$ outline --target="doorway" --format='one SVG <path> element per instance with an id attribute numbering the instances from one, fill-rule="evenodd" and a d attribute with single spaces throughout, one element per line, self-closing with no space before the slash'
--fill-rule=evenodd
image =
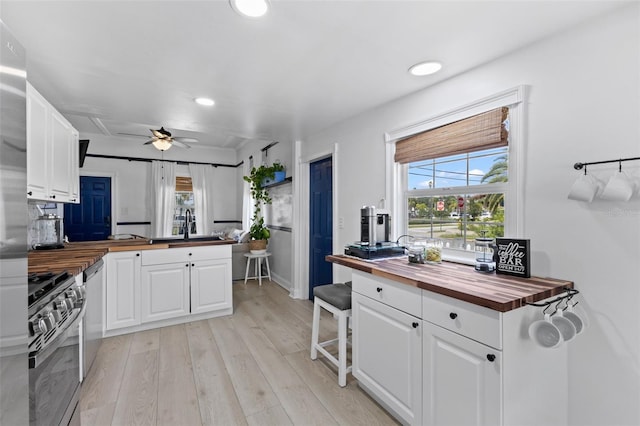
<path id="1" fill-rule="evenodd" d="M 111 233 L 111 221 L 112 217 L 111 208 L 111 177 L 80 176 L 80 204 L 65 204 L 64 209 L 64 231 L 70 242 L 106 240 Z"/>
<path id="2" fill-rule="evenodd" d="M 333 213 L 332 198 L 332 158 L 330 157 L 309 164 L 309 191 L 310 195 L 309 206 L 309 299 L 313 301 L 313 288 L 320 285 L 332 284 L 333 275 L 332 264 L 325 260 L 325 256 L 332 254 L 333 245 L 332 224 Z"/>

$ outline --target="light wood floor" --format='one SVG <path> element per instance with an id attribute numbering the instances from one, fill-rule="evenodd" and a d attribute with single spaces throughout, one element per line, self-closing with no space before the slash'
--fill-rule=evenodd
<path id="1" fill-rule="evenodd" d="M 346 388 L 340 388 L 337 383 L 336 368 L 321 356 L 314 362 L 309 357 L 313 305 L 311 301 L 292 300 L 286 291 L 274 283 L 264 280 L 261 289 L 254 280 L 246 284 L 237 280 L 234 285 L 234 315 L 109 338 L 104 340 L 91 371 L 83 384 L 80 404 L 82 426 L 101 425 L 313 425 L 359 425 L 398 424 L 360 389 L 350 374 Z M 323 311 L 320 338 L 326 340 L 334 336 L 336 323 L 329 314 Z"/>

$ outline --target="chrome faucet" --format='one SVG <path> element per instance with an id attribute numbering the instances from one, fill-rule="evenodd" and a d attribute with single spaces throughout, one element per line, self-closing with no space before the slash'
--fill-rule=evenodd
<path id="1" fill-rule="evenodd" d="M 190 209 L 187 209 L 185 213 L 185 224 L 184 239 L 188 239 L 189 237 L 189 230 L 192 219 L 192 217 Z"/>

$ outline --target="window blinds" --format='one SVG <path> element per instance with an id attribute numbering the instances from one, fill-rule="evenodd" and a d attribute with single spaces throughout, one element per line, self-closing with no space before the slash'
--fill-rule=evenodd
<path id="1" fill-rule="evenodd" d="M 403 164 L 413 162 L 470 152 L 504 146 L 508 145 L 508 132 L 504 123 L 508 116 L 508 107 L 502 107 L 461 120 L 411 136 L 396 143 L 395 161 Z"/>
<path id="2" fill-rule="evenodd" d="M 193 190 L 192 185 L 192 181 L 191 177 L 177 176 L 176 177 L 176 186 L 175 191 L 178 192 L 192 192 Z"/>

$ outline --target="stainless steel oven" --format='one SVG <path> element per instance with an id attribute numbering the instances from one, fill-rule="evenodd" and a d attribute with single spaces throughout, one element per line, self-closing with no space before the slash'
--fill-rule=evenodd
<path id="1" fill-rule="evenodd" d="M 81 338 L 80 329 L 85 310 L 85 293 L 83 284 L 65 272 L 57 275 L 45 275 L 30 277 L 29 288 L 29 391 L 30 425 L 59 425 L 80 424 L 79 412 L 75 413 L 78 404 L 81 378 L 80 342 Z"/>

